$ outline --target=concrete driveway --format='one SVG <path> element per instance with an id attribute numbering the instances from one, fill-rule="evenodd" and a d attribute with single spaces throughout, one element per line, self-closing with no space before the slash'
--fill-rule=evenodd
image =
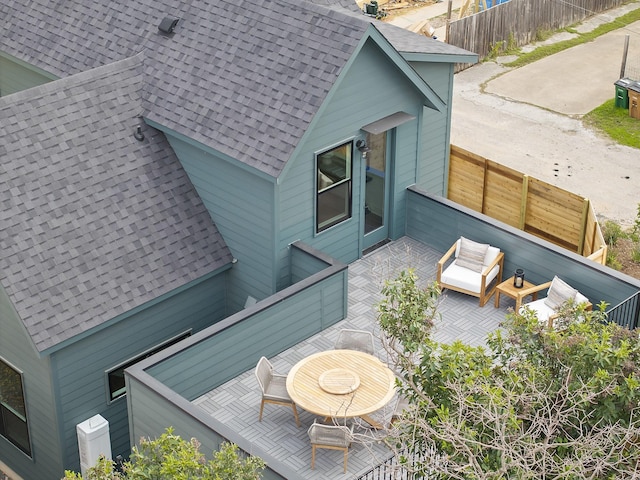
<path id="1" fill-rule="evenodd" d="M 592 41 L 552 55 L 527 66 L 510 71 L 488 82 L 486 92 L 567 115 L 584 115 L 614 96 L 615 89 L 613 83 L 619 79 L 623 52 L 626 34 L 630 37 L 629 53 L 636 52 L 636 58 L 640 57 L 640 21 L 623 28 L 599 37 Z M 562 34 L 557 37 L 568 37 L 570 34 Z M 629 10 L 627 5 L 622 11 Z"/>
<path id="2" fill-rule="evenodd" d="M 640 150 L 621 146 L 585 127 L 581 120 L 581 116 L 615 96 L 614 82 L 619 78 L 625 34 L 630 34 L 630 57 L 640 58 L 640 21 L 624 28 L 602 36 L 595 41 L 572 48 L 518 69 L 507 68 L 502 64 L 511 59 L 504 58 L 474 66 L 455 75 L 451 143 L 562 188 L 589 198 L 600 216 L 629 226 L 635 219 L 640 198 Z M 640 1 L 636 1 L 590 18 L 577 27 L 577 31 L 590 31 L 598 25 L 609 22 L 629 11 L 640 8 Z M 441 3 L 411 13 L 411 23 L 440 10 Z M 541 43 L 560 41 L 570 35 L 564 32 Z M 536 48 L 528 45 L 524 50 Z"/>

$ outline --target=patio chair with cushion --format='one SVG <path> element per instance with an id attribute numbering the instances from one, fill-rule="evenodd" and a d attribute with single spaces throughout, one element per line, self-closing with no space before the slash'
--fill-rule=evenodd
<path id="1" fill-rule="evenodd" d="M 300 421 L 298 415 L 297 409 L 295 404 L 288 394 L 286 387 L 286 375 L 282 375 L 274 373 L 273 367 L 266 357 L 262 356 L 259 360 L 255 370 L 255 375 L 262 392 L 262 396 L 259 415 L 259 421 L 262 420 L 264 405 L 266 403 L 289 406 L 293 409 L 293 411 L 297 426 L 300 427 Z"/>
<path id="2" fill-rule="evenodd" d="M 321 448 L 339 450 L 344 451 L 344 472 L 347 473 L 348 450 L 353 439 L 353 426 L 349 427 L 340 425 L 327 425 L 314 422 L 308 430 L 308 434 L 312 448 L 311 469 L 314 469 L 316 448 Z"/>
<path id="3" fill-rule="evenodd" d="M 343 349 L 359 351 L 373 355 L 375 353 L 373 333 L 367 331 L 346 329 L 342 329 L 339 333 L 334 348 L 337 349 Z"/>
<path id="4" fill-rule="evenodd" d="M 554 276 L 553 280 L 524 290 L 518 294 L 521 298 L 532 293 L 548 289 L 547 296 L 528 303 L 523 304 L 519 307 L 516 305 L 517 310 L 522 314 L 526 308 L 532 310 L 536 315 L 539 321 L 545 324 L 550 328 L 554 328 L 554 321 L 559 317 L 558 310 L 568 301 L 573 301 L 575 305 L 584 305 L 586 310 L 592 310 L 592 305 L 588 298 L 562 280 L 558 277 Z"/>
<path id="5" fill-rule="evenodd" d="M 499 248 L 487 244 L 483 244 L 461 237 L 452 246 L 439 261 L 437 265 L 437 280 L 442 290 L 448 289 L 478 297 L 480 306 L 484 306 L 494 293 L 496 287 L 502 280 L 504 255 Z"/>

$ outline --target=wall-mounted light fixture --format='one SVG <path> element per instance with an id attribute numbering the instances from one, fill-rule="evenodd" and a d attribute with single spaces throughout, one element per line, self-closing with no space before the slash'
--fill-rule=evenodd
<path id="1" fill-rule="evenodd" d="M 361 139 L 356 141 L 356 147 L 361 153 L 364 158 L 366 158 L 367 153 L 371 151 L 370 147 L 367 145 L 365 141 Z"/>

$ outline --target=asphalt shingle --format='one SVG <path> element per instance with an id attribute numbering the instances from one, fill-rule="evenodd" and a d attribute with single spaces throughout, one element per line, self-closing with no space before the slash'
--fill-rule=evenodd
<path id="1" fill-rule="evenodd" d="M 11 298 L 38 350 L 42 351 L 214 271 L 231 261 L 231 254 L 163 134 L 145 125 L 139 117 L 142 108 L 143 58 L 142 54 L 5 97 L 0 98 L 0 176 L 4 185 L 0 195 L 0 282 Z M 145 140 L 135 140 L 133 133 L 137 125 L 142 125 Z"/>
<path id="2" fill-rule="evenodd" d="M 145 116 L 163 126 L 194 139 L 211 148 L 275 177 L 280 174 L 340 74 L 356 49 L 373 28 L 378 28 L 397 49 L 411 52 L 454 55 L 470 54 L 462 50 L 375 20 L 362 14 L 353 0 L 256 0 L 249 2 L 222 0 L 215 2 L 182 2 L 178 0 L 141 0 L 134 2 L 108 0 L 51 2 L 47 0 L 4 0 L 0 8 L 0 49 L 59 77 L 64 77 L 145 52 Z M 167 15 L 180 18 L 174 34 L 164 35 L 157 30 L 161 20 Z"/>

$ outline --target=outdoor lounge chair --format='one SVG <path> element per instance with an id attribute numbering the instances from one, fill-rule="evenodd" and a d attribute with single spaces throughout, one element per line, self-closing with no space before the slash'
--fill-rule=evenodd
<path id="1" fill-rule="evenodd" d="M 300 427 L 300 421 L 298 415 L 297 409 L 295 404 L 288 394 L 286 387 L 286 375 L 281 375 L 274 373 L 272 365 L 264 355 L 259 360 L 255 370 L 257 380 L 262 392 L 262 396 L 259 415 L 259 421 L 263 420 L 262 419 L 264 404 L 269 403 L 280 405 L 290 406 L 293 410 L 297 426 Z"/>
<path id="2" fill-rule="evenodd" d="M 460 237 L 440 260 L 437 265 L 437 280 L 441 289 L 449 289 L 477 297 L 482 308 L 491 297 L 495 291 L 496 286 L 502 281 L 504 255 L 499 248 L 486 244 L 482 244 Z"/>
<path id="3" fill-rule="evenodd" d="M 346 426 L 338 425 L 327 425 L 314 422 L 308 430 L 308 434 L 312 448 L 311 469 L 314 469 L 316 448 L 321 448 L 339 450 L 344 451 L 344 472 L 347 473 L 348 450 L 353 439 L 353 426 L 350 428 Z"/>
<path id="4" fill-rule="evenodd" d="M 547 296 L 528 303 L 522 304 L 518 309 L 519 313 L 523 313 L 526 308 L 534 311 L 539 321 L 545 324 L 550 328 L 554 328 L 554 322 L 558 317 L 558 311 L 566 301 L 572 300 L 577 305 L 584 304 L 586 310 L 592 310 L 592 305 L 588 298 L 562 280 L 555 275 L 553 280 L 524 290 L 518 294 L 521 298 L 532 293 L 548 289 Z"/>
<path id="5" fill-rule="evenodd" d="M 359 351 L 373 355 L 375 352 L 373 336 L 371 332 L 360 330 L 342 329 L 339 333 L 334 348 L 337 349 L 346 349 Z"/>

